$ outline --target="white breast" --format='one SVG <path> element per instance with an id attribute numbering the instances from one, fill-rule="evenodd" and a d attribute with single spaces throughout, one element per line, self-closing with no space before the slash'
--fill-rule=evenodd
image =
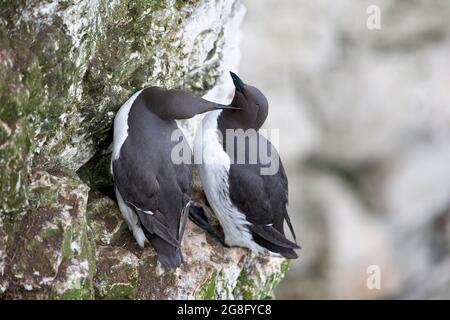
<path id="1" fill-rule="evenodd" d="M 134 237 L 139 245 L 139 246 L 143 248 L 146 241 L 145 235 L 139 223 L 138 218 L 133 209 L 128 206 L 124 201 L 120 193 L 115 186 L 115 191 L 118 204 L 120 211 L 122 215 L 125 219 L 127 223 L 129 228 L 132 232 Z"/>
<path id="2" fill-rule="evenodd" d="M 112 161 L 119 159 L 122 146 L 126 139 L 128 135 L 128 116 L 132 105 L 135 100 L 142 91 L 142 89 L 132 95 L 122 106 L 117 113 L 115 117 L 114 124 L 113 146 L 113 150 L 111 162 L 111 174 L 112 172 Z"/>
<path id="3" fill-rule="evenodd" d="M 194 144 L 194 154 L 197 164 L 199 161 L 199 168 L 200 176 L 205 194 L 225 233 L 225 242 L 231 246 L 243 246 L 257 252 L 265 252 L 266 250 L 254 242 L 251 234 L 248 228 L 249 223 L 245 217 L 231 201 L 229 194 L 229 187 L 228 178 L 231 162 L 229 157 L 222 147 L 219 137 L 219 132 L 217 128 L 217 120 L 222 110 L 216 110 L 208 113 L 203 120 L 201 125 L 197 131 Z"/>
<path id="4" fill-rule="evenodd" d="M 113 151 L 111 161 L 111 174 L 113 174 L 113 169 L 112 164 L 114 160 L 118 160 L 120 155 L 120 151 L 128 135 L 128 116 L 132 105 L 135 100 L 142 91 L 142 89 L 131 96 L 118 111 L 115 117 L 114 124 L 113 147 Z M 120 210 L 135 238 L 139 245 L 143 248 L 146 238 L 142 229 L 139 224 L 138 218 L 133 209 L 128 206 L 123 199 L 117 188 L 115 188 L 116 196 Z"/>

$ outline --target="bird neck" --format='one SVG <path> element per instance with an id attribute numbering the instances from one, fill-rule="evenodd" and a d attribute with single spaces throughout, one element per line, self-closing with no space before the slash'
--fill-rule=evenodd
<path id="1" fill-rule="evenodd" d="M 261 127 L 265 119 L 261 122 L 259 120 L 258 113 L 251 110 L 223 110 L 218 120 L 218 125 L 220 129 L 241 129 L 245 131 L 249 129 L 254 129 L 252 130 L 258 131 Z"/>

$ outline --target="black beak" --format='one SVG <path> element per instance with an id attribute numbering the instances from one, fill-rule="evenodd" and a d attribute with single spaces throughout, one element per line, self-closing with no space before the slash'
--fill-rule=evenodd
<path id="1" fill-rule="evenodd" d="M 243 81 L 235 74 L 236 73 L 230 72 L 230 74 L 232 78 L 234 84 L 237 91 L 243 94 L 244 94 L 244 85 Z"/>
<path id="2" fill-rule="evenodd" d="M 217 104 L 216 109 L 228 109 L 235 110 L 239 110 L 242 108 L 231 106 L 232 105 L 227 105 Z"/>

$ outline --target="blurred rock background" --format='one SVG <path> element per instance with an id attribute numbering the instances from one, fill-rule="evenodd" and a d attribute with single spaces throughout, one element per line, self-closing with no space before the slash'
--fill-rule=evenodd
<path id="1" fill-rule="evenodd" d="M 291 270 L 276 291 L 277 298 L 450 298 L 450 26 L 449 22 L 450 4 L 447 0 L 423 1 L 371 1 L 351 0 L 343 1 L 321 0 L 311 1 L 259 0 L 244 1 L 248 13 L 243 24 L 240 73 L 244 80 L 259 87 L 269 99 L 270 111 L 266 127 L 270 129 L 280 129 L 280 150 L 290 181 L 290 211 L 302 249 L 299 258 L 291 264 Z M 369 15 L 366 11 L 369 5 L 377 5 L 381 11 L 381 30 L 369 30 L 366 25 Z M 367 267 L 377 265 L 381 272 L 381 289 L 367 289 Z"/>

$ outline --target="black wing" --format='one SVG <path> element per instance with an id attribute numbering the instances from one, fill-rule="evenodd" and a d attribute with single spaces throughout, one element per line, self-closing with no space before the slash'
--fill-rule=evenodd
<path id="1" fill-rule="evenodd" d="M 160 209 L 159 203 L 160 187 L 157 177 L 149 170 L 145 170 L 145 163 L 141 163 L 142 159 L 130 156 L 130 153 L 125 152 L 121 152 L 120 158 L 113 162 L 113 176 L 115 185 L 119 191 L 125 203 L 136 212 L 143 227 L 151 234 L 155 234 L 167 242 L 174 246 L 179 247 L 181 238 L 179 234 L 174 234 L 173 228 L 170 228 L 170 223 Z M 126 148 L 126 142 L 123 147 Z"/>
<path id="2" fill-rule="evenodd" d="M 284 234 L 284 221 L 286 221 L 295 240 L 296 238 L 295 233 L 289 218 L 287 210 L 288 198 L 288 181 L 282 164 L 276 151 L 270 143 L 263 137 L 259 135 L 258 140 L 266 143 L 271 150 L 266 154 L 274 161 L 279 161 L 278 171 L 274 174 L 270 175 L 261 175 L 261 168 L 265 167 L 263 166 L 258 156 L 258 163 L 254 164 L 237 164 L 237 159 L 234 159 L 236 164 L 232 164 L 230 168 L 229 178 L 230 190 L 230 197 L 234 204 L 246 215 L 246 219 L 251 223 L 250 229 L 256 242 L 272 251 L 280 253 L 288 257 L 292 257 L 296 256 L 292 249 L 300 248 L 297 244 L 287 239 Z M 247 148 L 247 152 L 251 149 Z"/>

